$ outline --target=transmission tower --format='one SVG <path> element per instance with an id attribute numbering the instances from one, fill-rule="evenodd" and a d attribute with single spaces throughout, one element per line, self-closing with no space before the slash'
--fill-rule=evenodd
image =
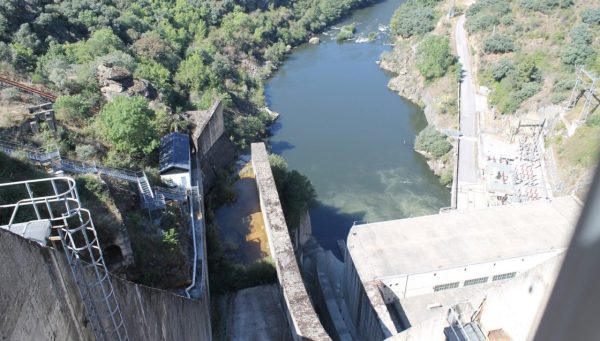
<path id="1" fill-rule="evenodd" d="M 595 86 L 600 78 L 585 70 L 583 66 L 577 70 L 577 78 L 567 105 L 567 109 L 571 109 L 575 107 L 582 96 L 586 99 L 579 117 L 579 122 L 582 123 L 586 121 L 589 114 L 595 110 L 600 104 L 600 100 L 597 96 Z M 597 102 L 596 106 L 592 109 L 592 103 L 593 99 Z"/>

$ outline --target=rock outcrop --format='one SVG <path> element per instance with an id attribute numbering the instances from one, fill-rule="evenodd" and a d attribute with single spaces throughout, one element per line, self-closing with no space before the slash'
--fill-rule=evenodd
<path id="1" fill-rule="evenodd" d="M 130 71 L 125 68 L 119 66 L 115 66 L 111 64 L 100 64 L 97 68 L 96 76 L 101 87 L 101 92 L 108 101 L 118 95 L 134 96 L 139 95 L 151 100 L 155 99 L 157 96 L 157 92 L 147 80 L 134 78 Z"/>

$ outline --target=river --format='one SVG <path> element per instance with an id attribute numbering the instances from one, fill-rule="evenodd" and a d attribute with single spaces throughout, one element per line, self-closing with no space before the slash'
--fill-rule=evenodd
<path id="1" fill-rule="evenodd" d="M 334 40 L 335 28 L 320 36 L 321 45 L 306 44 L 294 50 L 278 71 L 266 82 L 265 91 L 269 107 L 282 115 L 271 128 L 272 135 L 270 142 L 273 151 L 281 155 L 288 161 L 289 167 L 306 175 L 314 185 L 318 196 L 318 205 L 310 210 L 314 235 L 324 248 L 337 251 L 336 241 L 345 238 L 354 222 L 371 222 L 431 214 L 450 204 L 450 191 L 439 184 L 438 178 L 430 171 L 424 158 L 413 150 L 415 134 L 426 126 L 426 119 L 421 109 L 388 89 L 386 85 L 390 78 L 376 63 L 382 53 L 390 49 L 388 35 L 378 29 L 387 25 L 394 11 L 404 1 L 400 0 L 389 0 L 356 12 L 337 26 L 355 23 L 358 37 L 365 37 L 371 32 L 379 32 L 379 39 L 373 42 L 350 41 L 339 43 Z"/>

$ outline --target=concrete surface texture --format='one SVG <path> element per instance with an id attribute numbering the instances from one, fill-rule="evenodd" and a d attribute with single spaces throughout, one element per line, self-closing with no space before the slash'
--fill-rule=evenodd
<path id="1" fill-rule="evenodd" d="M 495 331 L 501 330 L 503 334 L 510 336 L 511 340 L 529 340 L 537 328 L 541 312 L 546 305 L 548 298 L 562 261 L 564 257 L 556 257 L 508 281 L 493 282 L 485 285 L 460 288 L 406 299 L 400 301 L 402 308 L 410 318 L 411 327 L 389 339 L 394 341 L 407 340 L 422 340 L 441 341 L 445 340 L 443 329 L 448 326 L 447 317 L 448 309 L 461 303 L 461 311 L 464 318 L 468 319 L 481 307 L 479 320 L 480 326 L 485 335 Z"/>
<path id="2" fill-rule="evenodd" d="M 227 327 L 227 340 L 236 341 L 291 341 L 292 339 L 287 323 L 284 312 L 281 306 L 280 296 L 276 285 L 265 285 L 241 290 L 232 297 L 229 304 Z"/>
<path id="3" fill-rule="evenodd" d="M 457 212 L 354 226 L 351 230 L 347 242 L 346 265 L 344 287 L 344 295 L 354 323 L 361 338 L 367 340 L 380 340 L 391 336 L 408 327 L 404 321 L 394 318 L 387 306 L 399 298 L 404 298 L 410 285 L 416 292 L 422 289 L 432 293 L 435 285 L 452 282 L 460 286 L 466 279 L 478 278 L 480 272 L 486 271 L 494 275 L 505 273 L 518 274 L 557 256 L 567 245 L 573 231 L 581 205 L 571 197 L 562 197 L 549 202 L 541 201 L 517 205 L 510 205 L 469 211 Z M 487 281 L 493 281 L 492 275 L 486 274 Z"/>
<path id="4" fill-rule="evenodd" d="M 2 285 L 0 292 L 0 340 L 95 340 L 93 332 L 84 312 L 84 307 L 74 280 L 63 253 L 25 239 L 5 230 L 0 230 L 0 278 Z M 209 308 L 207 300 L 190 300 L 172 293 L 135 284 L 112 276 L 113 287 L 123 315 L 130 340 L 211 340 Z"/>
<path id="5" fill-rule="evenodd" d="M 492 260 L 509 258 L 565 248 L 573 231 L 581 206 L 576 200 L 569 196 L 554 199 L 553 201 L 539 201 L 523 204 L 508 205 L 483 209 L 426 216 L 354 226 L 350 231 L 347 243 L 350 255 L 363 281 L 402 274 L 412 274 L 438 269 L 445 269 Z"/>
<path id="6" fill-rule="evenodd" d="M 303 282 L 287 227 L 264 143 L 255 143 L 251 145 L 252 163 L 254 170 L 266 229 L 269 240 L 269 246 L 277 271 L 279 285 L 282 295 L 283 306 L 287 317 L 290 330 L 294 340 L 332 340 L 324 329 L 313 307 Z"/>
<path id="7" fill-rule="evenodd" d="M 216 101 L 207 111 L 193 111 L 187 113 L 190 119 L 195 126 L 192 135 L 192 139 L 195 145 L 196 151 L 200 158 L 205 156 L 210 149 L 223 134 L 224 130 L 223 107 L 221 101 Z"/>
<path id="8" fill-rule="evenodd" d="M 464 25 L 465 17 L 461 15 L 456 26 L 456 45 L 457 53 L 463 69 L 463 80 L 461 84 L 460 111 L 460 117 L 459 126 L 462 136 L 459 141 L 460 145 L 458 181 L 464 183 L 477 183 L 478 179 L 477 150 L 477 133 L 476 92 L 473 77 L 472 67 L 467 35 Z"/>

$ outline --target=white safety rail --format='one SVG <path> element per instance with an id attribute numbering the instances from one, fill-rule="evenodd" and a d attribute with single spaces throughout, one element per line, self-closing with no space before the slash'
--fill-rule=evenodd
<path id="1" fill-rule="evenodd" d="M 0 140 L 0 152 L 13 156 L 21 154 L 25 156 L 30 160 L 44 164 L 50 163 L 55 172 L 60 171 L 77 174 L 97 174 L 119 179 L 136 184 L 139 191 L 142 204 L 143 207 L 150 210 L 161 209 L 165 208 L 165 197 L 161 195 L 155 195 L 153 192 L 145 172 L 136 172 L 128 170 L 112 168 L 107 167 L 93 163 L 86 163 L 61 157 L 59 150 L 45 151 L 42 149 L 35 149 L 29 148 L 10 142 Z"/>
<path id="2" fill-rule="evenodd" d="M 74 179 L 67 177 L 49 178 L 0 184 L 0 192 L 10 194 L 4 197 L 14 198 L 12 203 L 0 203 L 0 227 L 8 229 L 15 224 L 20 224 L 35 220 L 40 221 L 44 220 L 50 223 L 52 241 L 59 239 L 61 243 L 84 304 L 87 316 L 91 324 L 97 340 L 128 340 L 127 331 L 103 257 L 97 234 L 89 211 L 81 207 L 79 196 Z"/>

